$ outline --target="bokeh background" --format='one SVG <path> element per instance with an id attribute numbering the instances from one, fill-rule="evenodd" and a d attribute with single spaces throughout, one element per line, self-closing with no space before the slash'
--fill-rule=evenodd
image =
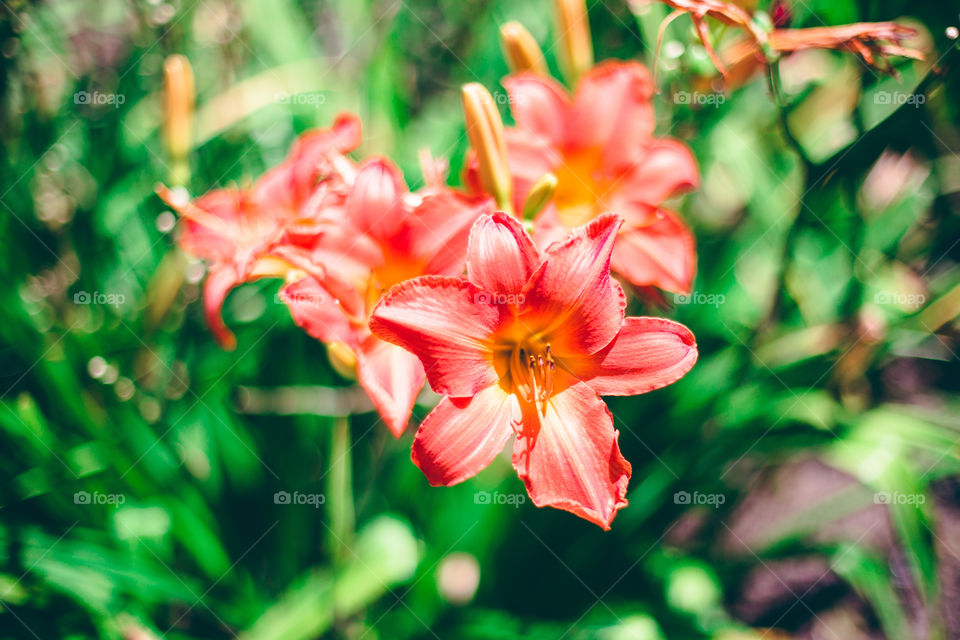
<path id="1" fill-rule="evenodd" d="M 703 186 L 678 204 L 699 238 L 696 292 L 659 309 L 634 302 L 632 312 L 676 317 L 697 334 L 702 359 L 684 381 L 646 396 L 609 400 L 633 474 L 627 506 L 608 533 L 563 511 L 533 508 L 505 457 L 462 486 L 432 489 L 409 459 L 411 432 L 394 441 L 350 381 L 333 372 L 322 346 L 294 326 L 271 281 L 245 285 L 230 295 L 224 312 L 240 343 L 233 353 L 219 350 L 202 322 L 198 286 L 204 267 L 177 250 L 175 220 L 153 191 L 171 173 L 160 137 L 162 65 L 168 54 L 186 54 L 196 73 L 198 108 L 188 187 L 192 193 L 249 180 L 282 159 L 295 135 L 350 109 L 364 118 L 363 153 L 395 157 L 413 188 L 422 185 L 416 154 L 422 147 L 449 158 L 456 183 L 467 143 L 458 100 L 459 84 L 478 80 L 490 88 L 508 119 L 497 25 L 517 18 L 534 33 L 557 70 L 551 2 L 383 0 L 1 1 L 0 15 L 0 638 L 234 638 L 265 640 L 319 638 L 600 638 L 605 640 L 960 638 L 960 365 L 960 177 L 957 52 L 945 29 L 959 23 L 956 4 L 931 0 L 795 0 L 789 4 L 794 27 L 897 18 L 916 28 L 927 62 L 896 61 L 899 80 L 880 76 L 849 53 L 811 51 L 782 61 L 777 83 L 760 71 L 720 94 L 715 71 L 684 17 L 668 28 L 658 67 L 658 133 L 686 140 L 701 163 Z M 657 29 L 669 10 L 661 4 L 589 1 L 596 56 L 653 60 Z"/>

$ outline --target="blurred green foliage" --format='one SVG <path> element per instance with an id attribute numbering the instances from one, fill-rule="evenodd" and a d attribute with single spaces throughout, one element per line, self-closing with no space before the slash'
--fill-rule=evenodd
<path id="1" fill-rule="evenodd" d="M 782 61 L 775 95 L 763 74 L 726 94 L 715 93 L 716 76 L 686 19 L 671 25 L 659 60 L 658 131 L 687 141 L 701 163 L 703 186 L 680 206 L 697 232 L 700 259 L 695 295 L 636 312 L 671 315 L 696 332 L 702 360 L 682 382 L 644 397 L 610 399 L 624 453 L 634 466 L 629 502 L 608 533 L 561 511 L 478 501 L 479 491 L 524 494 L 506 459 L 453 489 L 432 489 L 409 459 L 410 432 L 396 442 L 369 412 L 342 421 L 327 391 L 352 385 L 330 369 L 323 347 L 293 325 L 271 282 L 246 285 L 230 295 L 225 314 L 240 343 L 235 353 L 218 350 L 203 324 L 197 299 L 202 268 L 176 251 L 170 217 L 152 190 L 169 172 L 159 137 L 161 71 L 165 55 L 182 52 L 194 65 L 198 90 L 197 138 L 189 187 L 195 193 L 255 176 L 282 158 L 296 134 L 351 109 L 365 124 L 363 152 L 391 155 L 417 188 L 419 148 L 449 159 L 455 180 L 467 145 L 457 98 L 460 83 L 478 80 L 504 98 L 497 26 L 517 18 L 537 37 L 557 71 L 549 2 L 288 1 L 6 1 L 0 9 L 0 206 L 0 638 L 467 638 L 742 639 L 762 637 L 752 626 L 779 628 L 763 637 L 959 638 L 960 508 L 958 317 L 960 310 L 960 139 L 955 47 L 943 31 L 958 22 L 957 8 L 941 2 L 814 0 L 791 3 L 797 27 L 904 18 L 930 50 L 928 62 L 898 62 L 899 80 L 882 78 L 846 52 L 810 52 Z M 653 46 L 666 6 L 606 1 L 590 4 L 596 56 L 653 60 Z"/>

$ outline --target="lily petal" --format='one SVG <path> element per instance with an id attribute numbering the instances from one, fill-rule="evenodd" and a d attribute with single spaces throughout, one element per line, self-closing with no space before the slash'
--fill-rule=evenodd
<path id="1" fill-rule="evenodd" d="M 525 422 L 514 446 L 513 465 L 524 482 L 534 504 L 538 506 L 551 506 L 566 510 L 608 529 L 618 509 L 628 505 L 625 496 L 632 468 L 619 451 L 618 433 L 613 426 L 612 417 L 603 401 L 585 384 L 579 383 L 550 398 L 541 424 L 529 425 Z"/>
<path id="2" fill-rule="evenodd" d="M 652 137 L 655 122 L 652 102 L 653 86 L 649 71 L 641 64 L 634 62 L 607 61 L 597 65 L 580 78 L 573 101 L 572 115 L 568 123 L 570 145 L 575 148 L 602 148 L 605 161 L 615 165 L 628 164 L 642 153 L 645 145 Z"/>
<path id="3" fill-rule="evenodd" d="M 424 420 L 417 431 L 412 448 L 412 460 L 423 472 L 432 486 L 449 486 L 460 482 L 475 475 L 489 464 L 502 450 L 514 432 L 512 425 L 516 401 L 495 383 L 470 398 L 456 398 L 444 397 L 436 407 Z"/>
<path id="4" fill-rule="evenodd" d="M 343 113 L 337 116 L 332 127 L 310 131 L 300 136 L 290 153 L 290 159 L 293 163 L 292 172 L 292 183 L 297 199 L 303 200 L 314 187 L 318 179 L 322 177 L 323 170 L 329 166 L 329 154 L 344 154 L 358 147 L 361 141 L 361 121 L 355 114 Z"/>
<path id="5" fill-rule="evenodd" d="M 609 345 L 599 352 L 590 356 L 577 359 L 565 359 L 562 364 L 574 375 L 592 388 L 598 395 L 637 395 L 664 387 L 680 379 L 692 368 L 698 357 L 698 352 L 694 336 L 684 325 L 664 318 L 646 317 L 627 317 L 620 332 Z"/>
<path id="6" fill-rule="evenodd" d="M 222 306 L 228 294 L 234 287 L 243 282 L 237 275 L 235 269 L 229 265 L 212 265 L 203 284 L 203 297 L 204 315 L 210 330 L 221 347 L 227 350 L 233 350 L 236 346 L 236 337 L 227 327 L 222 318 Z"/>
<path id="7" fill-rule="evenodd" d="M 288 306 L 295 322 L 310 335 L 325 343 L 341 342 L 354 349 L 358 346 L 355 328 L 351 324 L 343 309 L 332 294 L 314 278 L 309 276 L 280 288 L 279 299 Z"/>
<path id="8" fill-rule="evenodd" d="M 383 240 L 393 237 L 403 222 L 403 197 L 408 191 L 402 173 L 393 163 L 384 158 L 374 158 L 364 163 L 358 173 L 347 201 L 347 215 L 356 228 L 372 237 Z"/>
<path id="9" fill-rule="evenodd" d="M 621 229 L 611 260 L 611 268 L 632 284 L 640 287 L 652 285 L 671 292 L 690 293 L 696 268 L 696 256 L 694 236 L 684 222 L 673 212 L 662 209 L 658 213 L 660 220 L 647 226 Z"/>
<path id="10" fill-rule="evenodd" d="M 372 401 L 385 422 L 395 437 L 399 437 L 406 428 L 417 397 L 425 381 L 423 368 L 418 358 L 408 351 L 370 335 L 365 339 L 356 352 L 358 381 Z"/>
<path id="11" fill-rule="evenodd" d="M 484 216 L 475 223 L 471 231 L 467 256 L 467 267 L 468 279 L 479 287 L 497 293 L 518 294 L 539 264 L 540 256 L 531 239 L 517 219 L 502 212 L 497 212 L 492 215 Z"/>
<path id="12" fill-rule="evenodd" d="M 669 197 L 697 188 L 699 184 L 699 173 L 695 159 L 689 148 L 679 141 L 668 139 L 661 139 L 653 142 L 644 149 L 642 155 L 633 165 L 617 187 L 618 191 L 626 191 L 630 193 L 641 194 L 645 202 L 655 207 L 660 205 Z"/>
<path id="13" fill-rule="evenodd" d="M 611 214 L 603 214 L 587 224 L 572 231 L 564 241 L 553 244 L 543 253 L 545 258 L 524 289 L 523 322 L 548 334 L 556 354 L 594 353 L 608 344 L 617 334 L 623 319 L 625 300 L 622 290 L 612 280 L 609 273 L 610 257 L 621 219 Z"/>
<path id="14" fill-rule="evenodd" d="M 426 261 L 425 273 L 453 276 L 463 274 L 470 230 L 473 224 L 482 214 L 494 212 L 493 198 L 469 196 L 450 189 L 444 189 L 434 194 L 427 196 L 408 218 L 408 239 L 409 253 Z"/>
<path id="15" fill-rule="evenodd" d="M 391 288 L 373 311 L 369 327 L 375 335 L 412 352 L 420 358 L 432 387 L 438 393 L 459 397 L 470 396 L 498 381 L 499 377 L 494 369 L 491 336 L 505 321 L 509 313 L 505 305 L 491 304 L 492 294 L 462 279 L 437 276 L 424 276 L 400 283 Z"/>
<path id="16" fill-rule="evenodd" d="M 570 104 L 570 100 L 565 91 L 555 80 L 528 72 L 509 76 L 501 82 L 509 93 L 511 113 L 518 126 L 527 130 L 552 144 L 562 146 L 565 141 L 565 133 Z"/>

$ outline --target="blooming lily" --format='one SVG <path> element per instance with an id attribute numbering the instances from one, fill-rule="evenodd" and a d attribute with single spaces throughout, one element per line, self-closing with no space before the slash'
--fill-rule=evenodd
<path id="1" fill-rule="evenodd" d="M 693 334 L 681 324 L 661 318 L 624 317 L 625 295 L 608 270 L 621 219 L 611 214 L 601 215 L 540 252 L 516 218 L 502 212 L 482 216 L 473 226 L 469 240 L 466 278 L 424 276 L 395 285 L 375 308 L 369 325 L 374 334 L 418 355 L 432 388 L 445 396 L 418 427 L 411 456 L 432 485 L 454 485 L 474 475 L 489 464 L 513 436 L 513 464 L 535 505 L 561 508 L 608 529 L 617 511 L 627 504 L 625 497 L 631 469 L 618 447 L 618 433 L 601 395 L 635 395 L 663 387 L 681 378 L 698 358 Z"/>
<path id="2" fill-rule="evenodd" d="M 612 269 L 636 287 L 654 287 L 683 294 L 691 289 L 696 263 L 694 237 L 680 217 L 661 206 L 668 197 L 696 187 L 700 181 L 696 161 L 686 146 L 677 140 L 654 138 L 653 85 L 647 69 L 638 63 L 607 61 L 592 68 L 581 76 L 572 97 L 555 80 L 529 72 L 511 75 L 504 80 L 517 127 L 506 130 L 509 165 L 513 178 L 516 209 L 520 211 L 533 185 L 545 174 L 552 173 L 558 180 L 553 200 L 536 219 L 534 238 L 541 248 L 563 237 L 569 230 L 589 222 L 604 212 L 612 212 L 624 219 L 611 261 Z"/>
<path id="3" fill-rule="evenodd" d="M 204 289 L 205 314 L 212 333 L 224 348 L 235 348 L 235 338 L 223 322 L 221 315 L 222 304 L 231 289 L 241 283 L 263 277 L 285 277 L 293 267 L 278 255 L 277 247 L 311 239 L 328 226 L 322 219 L 331 217 L 331 210 L 342 205 L 344 183 L 351 178 L 354 170 L 344 155 L 360 143 L 360 120 L 355 116 L 346 114 L 338 117 L 332 128 L 308 132 L 298 140 L 286 161 L 260 177 L 252 187 L 246 189 L 230 188 L 214 190 L 191 202 L 176 192 L 163 187 L 158 190 L 159 195 L 180 214 L 183 221 L 179 243 L 186 252 L 210 262 Z"/>
<path id="4" fill-rule="evenodd" d="M 385 291 L 395 284 L 423 274 L 462 274 L 471 224 L 483 213 L 494 210 L 490 198 L 471 198 L 434 186 L 424 198 L 409 193 L 399 169 L 386 159 L 373 158 L 361 166 L 343 204 L 344 216 L 337 221 L 335 236 L 319 235 L 313 247 L 288 248 L 282 255 L 308 275 L 283 287 L 280 295 L 290 308 L 296 322 L 313 336 L 330 345 L 335 345 L 340 357 L 355 362 L 357 378 L 396 437 L 403 433 L 424 380 L 422 363 L 412 353 L 372 335 L 368 327 L 369 316 Z M 340 263 L 337 255 L 360 258 Z"/>

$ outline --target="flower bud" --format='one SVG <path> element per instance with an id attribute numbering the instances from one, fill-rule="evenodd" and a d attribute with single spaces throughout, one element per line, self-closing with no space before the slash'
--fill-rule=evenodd
<path id="1" fill-rule="evenodd" d="M 557 17 L 557 26 L 559 33 L 558 49 L 561 66 L 569 84 L 575 86 L 580 76 L 593 65 L 592 43 L 585 0 L 554 0 Z"/>
<path id="2" fill-rule="evenodd" d="M 486 192 L 493 196 L 498 208 L 512 213 L 512 180 L 507 161 L 507 154 L 502 121 L 491 94 L 480 83 L 470 83 L 463 86 L 461 95 L 464 110 L 467 133 L 472 147 L 477 155 L 481 185 Z"/>
<path id="3" fill-rule="evenodd" d="M 523 220 L 533 220 L 539 214 L 552 198 L 555 192 L 558 183 L 556 176 L 552 173 L 546 173 L 533 185 L 525 201 L 523 209 Z"/>
<path id="4" fill-rule="evenodd" d="M 501 42 L 509 68 L 514 73 L 527 71 L 541 75 L 548 76 L 548 71 L 543 53 L 535 39 L 521 23 L 512 21 L 501 26 L 500 31 Z"/>
<path id="5" fill-rule="evenodd" d="M 181 55 L 170 55 L 164 63 L 163 110 L 163 139 L 168 154 L 172 161 L 171 182 L 175 185 L 180 185 L 186 182 L 188 172 L 187 158 L 192 142 L 193 122 L 195 103 L 195 89 L 192 68 L 187 58 Z"/>

